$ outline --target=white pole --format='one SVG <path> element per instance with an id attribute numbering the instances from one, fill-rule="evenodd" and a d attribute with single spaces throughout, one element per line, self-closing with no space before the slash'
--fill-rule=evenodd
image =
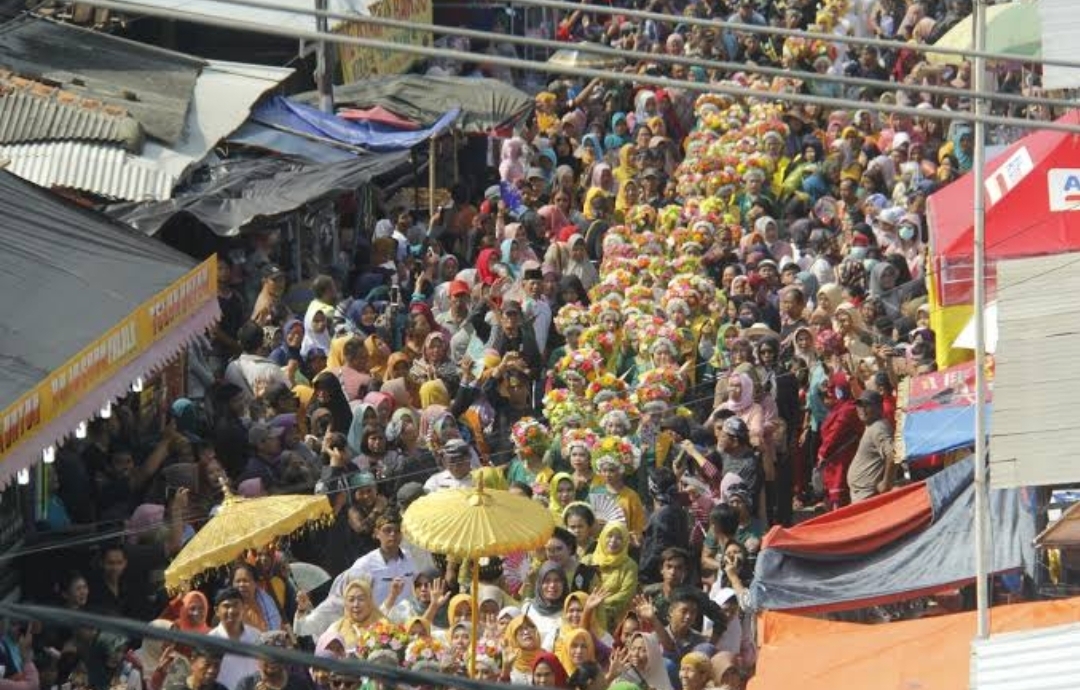
<path id="1" fill-rule="evenodd" d="M 975 454 L 974 463 L 975 495 L 975 545 L 977 600 L 977 639 L 986 639 L 990 633 L 988 553 L 990 527 L 988 481 L 988 465 L 985 412 L 986 387 L 985 312 L 986 301 L 985 288 L 985 123 L 976 120 L 973 127 L 974 231 L 974 281 L 975 377 Z M 986 101 L 982 97 L 985 92 L 986 58 L 976 56 L 973 63 L 974 111 L 976 115 L 984 114 Z M 983 51 L 985 47 L 985 0 L 974 0 L 973 39 L 975 51 Z"/>

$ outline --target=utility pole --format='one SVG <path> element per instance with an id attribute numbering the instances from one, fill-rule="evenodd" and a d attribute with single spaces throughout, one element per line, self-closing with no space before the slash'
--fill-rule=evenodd
<path id="1" fill-rule="evenodd" d="M 331 44 L 324 40 L 317 42 L 316 51 L 316 71 L 315 76 L 319 97 L 319 106 L 322 111 L 330 114 L 334 112 L 333 88 L 332 81 L 333 62 L 329 51 Z M 326 15 L 316 15 L 316 29 L 318 33 L 323 34 L 329 33 L 329 23 Z M 315 10 L 324 12 L 328 10 L 328 0 L 315 0 Z"/>

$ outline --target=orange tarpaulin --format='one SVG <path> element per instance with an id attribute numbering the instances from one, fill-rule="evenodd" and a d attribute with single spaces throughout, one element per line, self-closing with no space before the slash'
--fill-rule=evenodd
<path id="1" fill-rule="evenodd" d="M 749 685 L 749 690 L 828 690 L 872 688 L 876 690 L 960 690 L 969 686 L 971 644 L 976 628 L 975 613 L 971 612 L 884 624 L 867 625 L 835 622 L 782 613 L 767 612 L 761 616 L 759 630 L 762 642 L 757 664 L 757 674 Z M 1080 598 L 996 607 L 991 610 L 991 626 L 993 634 L 1024 631 L 1080 622 Z"/>

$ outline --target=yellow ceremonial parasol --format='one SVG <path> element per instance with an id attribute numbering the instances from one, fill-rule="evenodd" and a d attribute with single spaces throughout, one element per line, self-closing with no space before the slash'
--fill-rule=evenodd
<path id="1" fill-rule="evenodd" d="M 475 664 L 478 618 L 479 561 L 481 557 L 502 555 L 520 551 L 530 551 L 544 546 L 555 529 L 553 517 L 547 508 L 536 501 L 501 490 L 484 489 L 482 485 L 474 489 L 450 489 L 438 491 L 415 501 L 403 515 L 403 532 L 413 543 L 434 553 L 444 554 L 460 559 L 471 559 L 473 563 L 471 583 L 472 595 L 472 616 L 469 670 L 471 676 L 475 676 Z"/>
<path id="2" fill-rule="evenodd" d="M 248 549 L 259 549 L 305 528 L 328 524 L 333 520 L 333 511 L 326 495 L 282 495 L 248 499 L 236 496 L 226 490 L 225 498 L 218 513 L 187 543 L 165 571 L 166 588 L 171 591 L 176 591 L 191 583 L 204 572 L 232 563 Z"/>

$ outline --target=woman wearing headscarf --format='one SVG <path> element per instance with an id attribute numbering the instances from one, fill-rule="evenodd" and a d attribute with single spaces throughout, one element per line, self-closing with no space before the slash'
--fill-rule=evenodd
<path id="1" fill-rule="evenodd" d="M 612 171 L 611 166 L 605 163 L 598 163 L 593 168 L 590 178 L 590 190 L 593 188 L 600 188 L 607 196 L 614 196 L 618 190 L 618 183 Z"/>
<path id="2" fill-rule="evenodd" d="M 185 632 L 205 634 L 209 632 L 210 628 L 208 624 L 209 604 L 206 596 L 196 589 L 184 594 L 180 601 L 180 606 L 176 620 L 176 627 Z"/>
<path id="3" fill-rule="evenodd" d="M 576 669 L 586 663 L 597 661 L 596 643 L 593 634 L 585 628 L 572 628 L 564 635 L 560 635 L 559 645 L 561 648 L 556 654 L 568 674 L 573 674 Z"/>
<path id="4" fill-rule="evenodd" d="M 574 234 L 567 240 L 567 258 L 562 271 L 563 277 L 573 277 L 578 279 L 586 292 L 599 282 L 599 275 L 595 267 L 588 257 L 586 243 L 584 237 L 579 234 Z"/>
<path id="5" fill-rule="evenodd" d="M 549 204 L 538 208 L 537 215 L 541 217 L 545 238 L 552 241 L 558 234 L 560 230 L 570 224 L 569 218 L 557 204 Z"/>
<path id="6" fill-rule="evenodd" d="M 838 283 L 826 283 L 819 288 L 816 293 L 816 307 L 823 310 L 830 318 L 843 300 L 843 289 Z"/>
<path id="7" fill-rule="evenodd" d="M 631 637 L 627 647 L 629 651 L 629 664 L 620 676 L 620 680 L 628 681 L 641 690 L 672 690 L 671 680 L 668 675 L 662 647 L 655 633 L 636 632 Z"/>
<path id="8" fill-rule="evenodd" d="M 391 353 L 390 349 L 382 339 L 377 335 L 370 335 L 364 339 L 364 347 L 367 358 L 368 371 L 373 379 L 382 381 L 386 373 L 386 364 Z"/>
<path id="9" fill-rule="evenodd" d="M 500 245 L 500 253 L 501 263 L 508 268 L 511 278 L 515 279 L 519 277 L 521 273 L 521 245 L 518 239 L 504 239 Z"/>
<path id="10" fill-rule="evenodd" d="M 618 164 L 613 171 L 613 175 L 620 186 L 625 184 L 629 180 L 633 179 L 638 173 L 634 158 L 636 151 L 636 145 L 629 143 L 622 146 L 619 150 L 619 157 Z"/>
<path id="11" fill-rule="evenodd" d="M 842 337 L 847 351 L 855 358 L 861 358 L 873 356 L 873 340 L 870 334 L 864 327 L 860 310 L 849 302 L 842 302 L 835 310 L 833 314 L 833 329 Z"/>
<path id="12" fill-rule="evenodd" d="M 359 578 L 351 581 L 346 585 L 343 593 L 344 607 L 344 615 L 327 629 L 319 639 L 319 645 L 325 640 L 340 638 L 346 650 L 356 648 L 363 630 L 382 620 L 383 616 L 372 596 L 370 581 L 365 578 Z"/>
<path id="13" fill-rule="evenodd" d="M 540 646 L 540 636 L 535 623 L 527 616 L 523 614 L 512 619 L 506 628 L 506 635 L 503 645 L 504 652 L 503 656 L 504 664 L 502 680 L 516 684 L 525 685 L 531 684 L 533 663 L 542 650 Z"/>
<path id="14" fill-rule="evenodd" d="M 631 178 L 621 183 L 616 197 L 615 208 L 615 216 L 616 222 L 625 222 L 626 216 L 629 210 L 641 203 L 641 196 L 642 187 L 635 178 Z"/>
<path id="15" fill-rule="evenodd" d="M 611 119 L 611 129 L 604 139 L 604 152 L 619 150 L 623 146 L 630 141 L 629 134 L 629 127 L 626 114 L 621 112 L 616 112 Z"/>
<path id="16" fill-rule="evenodd" d="M 728 380 L 728 400 L 720 408 L 732 411 L 746 423 L 750 434 L 750 444 L 760 452 L 765 469 L 765 481 L 772 481 L 775 464 L 775 449 L 774 436 L 776 429 L 775 415 L 768 412 L 762 403 L 768 402 L 775 411 L 775 401 L 763 397 L 762 402 L 758 402 L 755 395 L 756 387 L 752 376 L 756 371 L 751 362 L 738 366 Z"/>
<path id="17" fill-rule="evenodd" d="M 778 265 L 783 263 L 784 259 L 792 259 L 794 255 L 794 250 L 790 242 L 783 240 L 780 236 L 778 223 L 772 217 L 762 216 L 757 219 L 754 226 L 755 232 L 759 233 L 771 257 Z"/>
<path id="18" fill-rule="evenodd" d="M 560 565 L 552 561 L 545 561 L 541 566 L 536 576 L 534 597 L 523 604 L 522 610 L 536 626 L 539 632 L 541 642 L 554 640 L 562 621 L 563 605 L 569 593 L 569 584 L 566 572 Z"/>
<path id="19" fill-rule="evenodd" d="M 848 377 L 844 372 L 836 372 L 829 377 L 823 396 L 828 413 L 821 425 L 820 442 L 817 452 L 816 465 L 825 494 L 825 500 L 830 511 L 847 504 L 850 500 L 847 484 L 847 471 L 856 452 L 863 430 L 863 425 L 858 416 Z"/>
<path id="20" fill-rule="evenodd" d="M 330 432 L 347 434 L 352 424 L 353 416 L 351 408 L 337 376 L 331 372 L 325 371 L 316 376 L 312 384 L 314 389 L 314 404 L 310 406 L 309 419 L 318 409 L 328 409 L 331 415 Z"/>
<path id="21" fill-rule="evenodd" d="M 282 343 L 270 353 L 269 357 L 277 366 L 285 367 L 290 359 L 303 360 L 301 348 L 304 341 L 305 329 L 303 322 L 295 317 L 286 321 L 282 331 Z"/>
<path id="22" fill-rule="evenodd" d="M 553 654 L 547 651 L 538 653 L 533 662 L 531 684 L 536 687 L 544 687 L 567 688 L 568 675 L 560 660 Z"/>
<path id="23" fill-rule="evenodd" d="M 320 310 L 310 310 L 304 321 L 304 333 L 300 350 L 302 356 L 306 358 L 314 348 L 319 348 L 326 354 L 330 353 L 331 337 L 326 314 Z"/>
<path id="24" fill-rule="evenodd" d="M 499 173 L 502 181 L 512 185 L 525 178 L 526 171 L 525 158 L 526 143 L 524 139 L 514 137 L 505 141 L 502 146 Z"/>
<path id="25" fill-rule="evenodd" d="M 456 390 L 460 380 L 459 366 L 451 361 L 449 353 L 449 338 L 441 331 L 434 331 L 427 336 L 422 347 L 422 356 L 414 361 L 410 370 L 410 374 L 413 380 L 420 382 L 429 382 L 441 379 L 451 396 Z"/>
<path id="26" fill-rule="evenodd" d="M 630 604 L 638 586 L 638 563 L 629 556 L 630 536 L 626 526 L 619 522 L 612 521 L 606 524 L 600 533 L 595 551 L 588 558 L 589 563 L 599 569 L 600 585 L 607 594 L 602 605 L 597 611 L 597 624 L 606 630 L 612 622 L 620 620 Z"/>
<path id="27" fill-rule="evenodd" d="M 888 317 L 895 320 L 900 316 L 904 290 L 898 289 L 899 274 L 895 266 L 885 260 L 877 263 L 870 271 L 869 288 L 868 293 L 870 297 L 878 299 Z"/>
<path id="28" fill-rule="evenodd" d="M 656 95 L 654 91 L 643 89 L 637 93 L 634 99 L 634 112 L 635 120 L 633 124 L 635 128 L 639 126 L 644 125 L 652 118 L 656 117 L 659 113 L 658 112 Z"/>

